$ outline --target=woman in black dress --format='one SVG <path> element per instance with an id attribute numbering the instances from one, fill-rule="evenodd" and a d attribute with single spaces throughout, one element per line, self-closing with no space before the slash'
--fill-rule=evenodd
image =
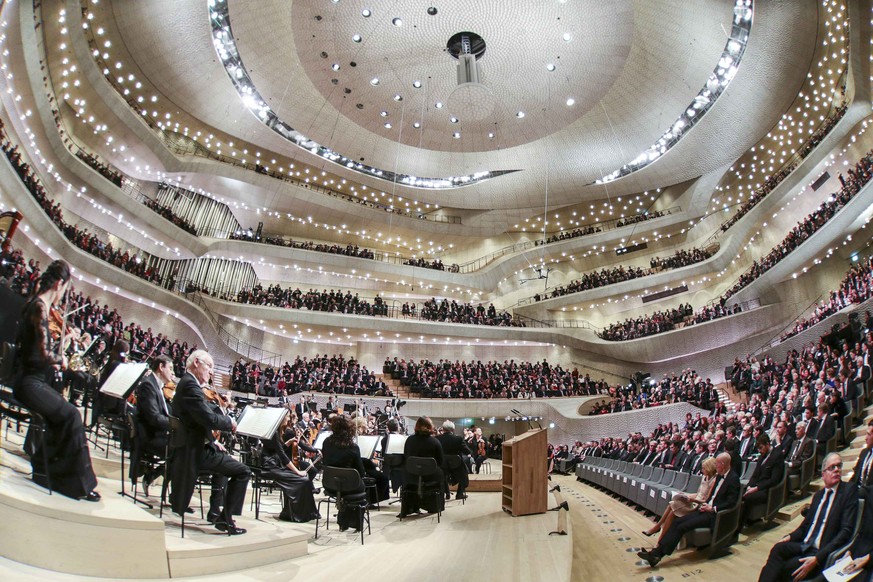
<path id="1" fill-rule="evenodd" d="M 279 516 L 281 520 L 297 522 L 307 522 L 319 517 L 314 498 L 315 489 L 306 471 L 297 468 L 289 456 L 281 436 L 289 423 L 290 414 L 285 420 L 272 438 L 263 440 L 262 458 L 263 478 L 274 480 L 283 492 L 283 509 Z"/>
<path id="2" fill-rule="evenodd" d="M 49 331 L 48 316 L 50 308 L 61 300 L 68 288 L 71 274 L 66 262 L 57 259 L 49 265 L 40 278 L 36 293 L 24 305 L 18 336 L 19 351 L 17 360 L 16 377 L 13 388 L 15 397 L 31 411 L 42 415 L 46 424 L 43 439 L 31 457 L 34 482 L 47 487 L 47 470 L 53 489 L 69 497 L 97 502 L 101 495 L 95 491 L 97 481 L 92 466 L 80 412 L 58 392 L 51 387 L 57 371 L 66 365 L 65 357 L 56 350 Z M 43 463 L 47 457 L 47 468 Z"/>
<path id="3" fill-rule="evenodd" d="M 360 449 L 355 442 L 356 427 L 352 420 L 347 415 L 337 415 L 331 422 L 332 434 L 324 440 L 322 449 L 323 457 L 323 463 L 325 467 L 354 468 L 362 478 L 362 485 L 359 491 L 350 494 L 364 494 L 363 479 L 366 474 L 361 457 Z M 363 513 L 356 508 L 340 507 L 338 511 L 337 519 L 341 532 L 351 526 L 358 530 L 362 527 Z"/>

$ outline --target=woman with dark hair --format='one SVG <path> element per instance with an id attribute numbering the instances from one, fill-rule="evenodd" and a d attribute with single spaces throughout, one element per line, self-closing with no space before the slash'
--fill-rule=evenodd
<path id="1" fill-rule="evenodd" d="M 439 489 L 439 495 L 434 496 L 439 505 L 435 507 L 424 507 L 431 513 L 441 511 L 444 503 L 442 492 L 443 474 L 441 468 L 444 462 L 442 445 L 434 436 L 434 426 L 430 418 L 422 415 L 416 422 L 413 434 L 407 438 L 404 448 L 404 458 L 416 457 L 435 458 L 437 468 L 435 473 L 425 478 L 423 482 L 423 487 L 428 489 L 435 488 Z M 422 502 L 414 492 L 407 488 L 417 487 L 418 477 L 407 473 L 405 477 L 404 494 L 401 498 L 405 501 L 401 504 L 401 516 L 417 513 Z"/>
<path id="2" fill-rule="evenodd" d="M 94 490 L 98 483 L 92 467 L 83 424 L 79 411 L 52 387 L 56 371 L 66 366 L 66 360 L 50 336 L 48 320 L 50 308 L 60 302 L 68 289 L 71 273 L 66 261 L 56 260 L 47 267 L 40 278 L 36 293 L 24 304 L 17 342 L 19 347 L 14 385 L 14 396 L 31 411 L 40 414 L 45 420 L 45 430 L 41 441 L 31 455 L 34 481 L 45 487 L 50 480 L 53 489 L 69 497 L 97 502 L 102 497 Z"/>
<path id="3" fill-rule="evenodd" d="M 366 474 L 361 457 L 360 449 L 355 442 L 356 430 L 355 424 L 347 415 L 336 415 L 331 422 L 332 434 L 324 440 L 322 449 L 323 459 L 323 466 L 328 467 L 354 468 L 362 478 L 362 485 L 360 490 L 353 493 L 364 494 L 363 479 Z M 338 510 L 337 521 L 341 531 L 345 531 L 351 525 L 358 531 L 362 526 L 364 513 L 356 508 L 340 507 Z"/>
<path id="4" fill-rule="evenodd" d="M 279 516 L 281 520 L 297 522 L 307 522 L 317 518 L 318 514 L 314 498 L 315 489 L 306 471 L 297 467 L 287 453 L 283 436 L 287 428 L 293 428 L 292 416 L 288 413 L 272 439 L 260 441 L 263 443 L 261 465 L 264 470 L 262 474 L 264 478 L 274 480 L 283 492 L 283 509 Z"/>

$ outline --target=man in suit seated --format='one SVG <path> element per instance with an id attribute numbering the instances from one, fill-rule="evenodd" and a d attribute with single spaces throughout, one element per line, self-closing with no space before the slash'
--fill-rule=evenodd
<path id="1" fill-rule="evenodd" d="M 186 363 L 186 372 L 179 381 L 173 401 L 173 414 L 180 420 L 185 432 L 185 444 L 174 453 L 172 477 L 173 489 L 171 503 L 174 513 L 181 514 L 186 512 L 195 488 L 198 473 L 207 472 L 227 477 L 228 481 L 224 497 L 224 508 L 214 519 L 215 528 L 232 536 L 246 533 L 245 529 L 236 526 L 233 516 L 241 513 L 251 472 L 246 466 L 229 455 L 221 444 L 211 438 L 212 431 L 236 431 L 236 422 L 231 418 L 215 412 L 207 403 L 202 387 L 207 386 L 213 372 L 214 363 L 210 354 L 204 350 L 196 350 L 190 354 Z"/>
<path id="2" fill-rule="evenodd" d="M 442 426 L 443 432 L 436 437 L 443 449 L 444 492 L 447 500 L 450 499 L 449 484 L 450 477 L 458 485 L 456 499 L 466 499 L 465 491 L 469 483 L 469 479 L 466 467 L 462 459 L 462 455 L 470 455 L 471 451 L 464 440 L 460 436 L 454 435 L 455 424 L 447 419 Z"/>
<path id="3" fill-rule="evenodd" d="M 721 453 L 716 458 L 716 467 L 717 473 L 715 485 L 706 503 L 701 504 L 696 510 L 682 517 L 676 517 L 653 551 L 638 551 L 638 556 L 649 563 L 652 568 L 656 567 L 663 557 L 673 553 L 683 536 L 688 532 L 700 527 L 713 527 L 716 513 L 720 510 L 733 508 L 739 502 L 741 486 L 739 476 L 731 470 L 731 456 L 727 453 Z"/>
<path id="4" fill-rule="evenodd" d="M 807 435 L 807 425 L 806 421 L 799 421 L 796 426 L 796 438 L 793 442 L 786 459 L 787 468 L 790 474 L 799 474 L 803 463 L 815 453 L 815 441 Z"/>
<path id="5" fill-rule="evenodd" d="M 818 429 L 815 437 L 817 442 L 816 448 L 819 458 L 822 458 L 826 453 L 827 442 L 836 434 L 836 422 L 833 416 L 829 415 L 829 409 L 827 404 L 823 403 L 818 405 L 818 414 L 817 418 L 818 422 Z"/>
<path id="6" fill-rule="evenodd" d="M 822 462 L 822 476 L 824 487 L 813 496 L 811 504 L 803 521 L 797 529 L 785 536 L 772 548 L 767 561 L 760 574 L 759 582 L 773 582 L 792 578 L 797 581 L 812 578 L 820 572 L 830 553 L 850 540 L 854 530 L 858 508 L 856 487 L 842 481 L 842 457 L 837 453 L 829 453 Z"/>
<path id="7" fill-rule="evenodd" d="M 867 430 L 865 436 L 865 447 L 860 454 L 853 470 L 853 476 L 851 480 L 859 489 L 869 485 L 873 485 L 873 419 L 868 424 Z M 873 499 L 868 499 L 867 504 L 873 502 Z"/>
<path id="8" fill-rule="evenodd" d="M 772 446 L 769 437 L 763 433 L 757 440 L 757 449 L 759 453 L 759 461 L 756 466 L 743 497 L 743 504 L 738 528 L 741 530 L 747 523 L 749 513 L 755 506 L 766 505 L 769 489 L 776 486 L 781 482 L 785 468 L 784 458 L 780 450 Z"/>
<path id="9" fill-rule="evenodd" d="M 150 371 L 136 387 L 136 411 L 137 435 L 142 437 L 142 451 L 162 459 L 166 456 L 169 430 L 169 409 L 162 387 L 173 380 L 173 361 L 167 356 L 162 354 L 153 359 L 149 365 Z M 160 473 L 159 469 L 157 472 L 146 471 L 143 475 L 143 484 L 147 491 L 150 484 Z M 132 461 L 131 472 L 135 470 L 136 463 Z"/>

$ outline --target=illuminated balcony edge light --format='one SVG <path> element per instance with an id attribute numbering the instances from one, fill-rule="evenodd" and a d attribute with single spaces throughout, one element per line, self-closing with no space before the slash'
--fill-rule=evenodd
<path id="1" fill-rule="evenodd" d="M 398 173 L 359 163 L 308 138 L 280 119 L 258 92 L 241 58 L 232 32 L 227 2 L 219 0 L 207 0 L 214 47 L 233 85 L 247 109 L 262 123 L 289 142 L 331 162 L 363 175 L 390 183 L 399 183 L 415 188 L 433 190 L 453 189 L 468 186 L 500 176 L 520 171 L 520 169 L 483 171 L 463 176 L 437 177 L 418 177 Z"/>
<path id="2" fill-rule="evenodd" d="M 754 10 L 754 0 L 735 0 L 731 32 L 719 61 L 704 86 L 683 113 L 670 126 L 655 143 L 629 163 L 587 185 L 609 183 L 638 171 L 659 160 L 687 134 L 690 129 L 700 121 L 723 93 L 735 76 L 745 51 L 752 25 Z"/>

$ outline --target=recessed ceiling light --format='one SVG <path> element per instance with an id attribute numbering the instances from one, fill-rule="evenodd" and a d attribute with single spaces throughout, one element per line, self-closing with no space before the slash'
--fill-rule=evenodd
<path id="1" fill-rule="evenodd" d="M 438 10 L 436 7 L 432 6 L 426 9 L 427 14 L 433 16 L 437 14 Z"/>
<path id="2" fill-rule="evenodd" d="M 335 71 L 336 71 L 340 70 L 340 66 L 338 63 L 334 63 L 331 68 Z"/>
<path id="3" fill-rule="evenodd" d="M 575 103 L 575 99 L 571 97 L 567 99 L 566 104 L 568 106 L 573 106 Z"/>
<path id="4" fill-rule="evenodd" d="M 462 136 L 461 135 L 459 132 L 455 132 L 452 134 L 453 138 L 458 139 Z"/>
<path id="5" fill-rule="evenodd" d="M 436 102 L 435 106 L 437 109 L 441 109 L 443 107 L 443 103 L 441 102 Z"/>
<path id="6" fill-rule="evenodd" d="M 358 43 L 362 42 L 362 38 L 360 34 L 354 34 L 352 37 L 353 42 Z"/>
<path id="7" fill-rule="evenodd" d="M 417 80 L 414 80 L 412 84 L 414 88 L 420 88 L 422 85 L 421 81 Z"/>
<path id="8" fill-rule="evenodd" d="M 366 18 L 370 17 L 372 13 L 371 10 L 367 9 L 363 9 L 361 15 Z"/>
<path id="9" fill-rule="evenodd" d="M 395 94 L 394 96 L 394 100 L 397 102 L 399 102 L 403 100 L 403 97 L 399 94 Z"/>
<path id="10" fill-rule="evenodd" d="M 520 119 L 525 117 L 525 113 L 522 111 L 520 111 L 516 113 L 516 117 Z"/>
<path id="11" fill-rule="evenodd" d="M 374 79 L 371 79 L 370 83 L 372 86 L 376 86 L 379 85 L 380 80 L 376 77 L 372 78 Z"/>
<path id="12" fill-rule="evenodd" d="M 393 25 L 398 27 L 402 26 L 403 22 L 401 18 L 397 17 L 396 17 L 392 19 L 392 23 Z"/>
<path id="13" fill-rule="evenodd" d="M 567 32 L 562 35 L 562 39 L 566 42 L 570 42 L 572 39 L 571 33 Z"/>
<path id="14" fill-rule="evenodd" d="M 488 135 L 489 139 L 493 139 L 495 136 L 496 135 L 492 132 L 493 133 L 488 133 Z"/>
<path id="15" fill-rule="evenodd" d="M 455 117 L 451 117 L 450 120 L 450 122 L 454 124 L 458 123 L 459 119 Z"/>
<path id="16" fill-rule="evenodd" d="M 385 128 L 390 129 L 392 126 L 392 124 L 390 123 L 385 123 L 384 126 Z"/>
<path id="17" fill-rule="evenodd" d="M 552 63 L 548 63 L 546 66 L 547 70 L 551 72 L 555 71 L 556 67 L 556 65 Z"/>
<path id="18" fill-rule="evenodd" d="M 388 112 L 383 110 L 383 111 L 380 112 L 380 116 L 385 117 L 389 116 L 388 115 Z"/>
<path id="19" fill-rule="evenodd" d="M 420 122 L 414 122 L 413 125 L 414 128 L 420 128 L 421 126 Z"/>

